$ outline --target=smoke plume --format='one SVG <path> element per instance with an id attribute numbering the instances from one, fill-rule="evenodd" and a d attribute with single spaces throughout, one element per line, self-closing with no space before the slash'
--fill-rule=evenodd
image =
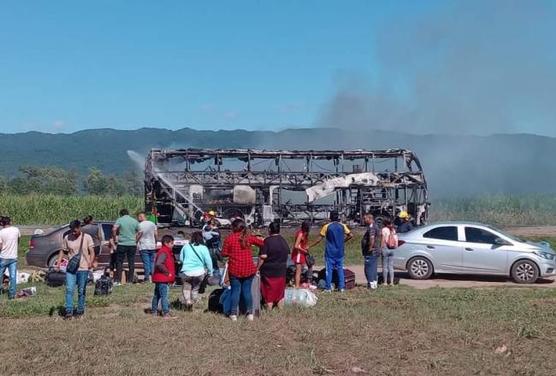
<path id="1" fill-rule="evenodd" d="M 556 105 L 556 57 L 552 40 L 556 30 L 556 3 L 543 0 L 530 1 L 510 0 L 468 0 L 455 2 L 439 2 L 434 9 L 401 19 L 396 19 L 380 26 L 373 44 L 377 68 L 372 77 L 361 74 L 344 75 L 338 79 L 337 92 L 325 106 L 317 122 L 318 126 L 364 129 L 384 129 L 415 133 L 453 133 L 486 134 L 509 132 L 546 134 L 556 136 Z"/>

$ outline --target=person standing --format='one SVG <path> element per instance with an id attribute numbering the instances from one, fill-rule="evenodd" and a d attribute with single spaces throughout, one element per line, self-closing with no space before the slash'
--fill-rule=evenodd
<path id="1" fill-rule="evenodd" d="M 134 281 L 134 267 L 135 255 L 137 250 L 136 239 L 136 235 L 138 231 L 139 224 L 137 220 L 130 216 L 128 209 L 122 209 L 120 212 L 120 216 L 112 227 L 112 236 L 114 239 L 118 238 L 116 252 L 116 266 L 115 285 L 120 285 L 123 268 L 124 259 L 127 257 L 129 273 L 128 281 Z"/>
<path id="2" fill-rule="evenodd" d="M 158 213 L 156 207 L 157 206 L 152 206 L 149 212 L 146 216 L 146 219 L 156 225 L 158 224 Z"/>
<path id="3" fill-rule="evenodd" d="M 199 289 L 206 275 L 210 276 L 213 275 L 213 270 L 211 256 L 208 249 L 203 242 L 203 237 L 201 231 L 196 231 L 192 233 L 190 242 L 186 243 L 183 247 L 180 253 L 180 259 L 182 262 L 180 276 L 183 282 L 182 287 L 182 292 L 186 309 L 191 311 L 193 304 L 197 302 Z"/>
<path id="4" fill-rule="evenodd" d="M 383 280 L 385 285 L 392 286 L 394 282 L 394 250 L 398 245 L 398 241 L 396 231 L 393 224 L 391 220 L 387 219 L 384 222 L 384 226 L 381 233 L 382 237 L 381 243 L 382 255 Z M 390 280 L 387 278 L 390 277 Z"/>
<path id="5" fill-rule="evenodd" d="M 364 222 L 367 227 L 367 229 L 361 241 L 362 254 L 364 258 L 364 269 L 367 282 L 367 288 L 374 289 L 378 288 L 378 274 L 377 270 L 378 262 L 381 253 L 380 242 L 380 231 L 374 221 L 374 218 L 372 214 L 366 214 L 364 217 Z"/>
<path id="6" fill-rule="evenodd" d="M 17 275 L 17 259 L 19 242 L 21 237 L 19 229 L 11 224 L 11 217 L 0 217 L 0 224 L 2 228 L 0 230 L 0 282 L 2 281 L 6 269 L 8 269 L 9 277 L 8 299 L 14 299 L 16 295 Z"/>
<path id="7" fill-rule="evenodd" d="M 232 223 L 232 233 L 225 238 L 223 246 L 222 256 L 228 258 L 228 271 L 231 287 L 231 312 L 229 317 L 233 321 L 237 321 L 240 299 L 243 300 L 246 310 L 247 318 L 250 322 L 254 319 L 253 310 L 253 302 L 251 290 L 253 279 L 257 271 L 257 266 L 253 263 L 252 246 L 263 247 L 263 239 L 253 235 L 249 232 L 243 219 L 235 219 Z"/>
<path id="8" fill-rule="evenodd" d="M 409 232 L 413 230 L 413 225 L 411 221 L 411 219 L 407 211 L 401 211 L 399 215 L 400 222 L 397 228 L 397 233 L 405 233 Z"/>
<path id="9" fill-rule="evenodd" d="M 102 237 L 102 230 L 101 225 L 94 223 L 92 215 L 87 215 L 83 220 L 81 228 L 81 231 L 88 234 L 92 237 L 94 243 L 95 255 L 97 257 L 100 253 L 100 249 Z"/>
<path id="10" fill-rule="evenodd" d="M 295 265 L 295 287 L 299 288 L 301 284 L 301 276 L 303 267 L 306 265 L 308 266 L 308 275 L 312 277 L 312 265 L 310 268 L 307 264 L 307 260 L 306 259 L 309 254 L 309 243 L 310 221 L 305 221 L 301 223 L 301 227 L 295 234 L 293 251 L 291 256 L 292 260 Z"/>
<path id="11" fill-rule="evenodd" d="M 155 256 L 155 265 L 154 272 L 152 276 L 152 280 L 155 284 L 154 292 L 151 307 L 151 312 L 154 317 L 158 316 L 158 306 L 160 305 L 162 310 L 163 318 L 168 319 L 172 318 L 169 314 L 169 287 L 175 280 L 175 262 L 173 253 L 174 239 L 171 235 L 164 235 L 161 240 L 162 246 L 157 252 Z"/>
<path id="12" fill-rule="evenodd" d="M 209 250 L 215 275 L 219 278 L 220 274 L 218 262 L 218 259 L 221 252 L 221 236 L 217 224 L 215 217 L 216 217 L 216 213 L 213 211 L 209 211 L 207 214 L 207 218 L 202 228 L 202 234 L 205 244 Z"/>
<path id="13" fill-rule="evenodd" d="M 288 243 L 280 234 L 280 226 L 279 222 L 271 222 L 268 229 L 269 235 L 264 241 L 263 245 L 259 253 L 259 258 L 258 269 L 260 273 L 261 281 L 261 293 L 267 309 L 271 310 L 275 305 L 278 309 L 283 307 L 286 283 L 287 263 L 290 249 Z"/>
<path id="14" fill-rule="evenodd" d="M 144 281 L 149 283 L 154 269 L 154 259 L 156 251 L 156 244 L 158 236 L 157 226 L 152 222 L 147 220 L 145 212 L 140 212 L 138 215 L 138 231 L 136 236 L 137 248 L 140 253 L 144 268 Z"/>
<path id="15" fill-rule="evenodd" d="M 330 223 L 323 226 L 320 232 L 320 238 L 311 246 L 313 246 L 319 243 L 326 238 L 325 249 L 326 279 L 325 291 L 331 292 L 331 286 L 333 275 L 333 271 L 336 270 L 338 277 L 338 286 L 336 286 L 342 293 L 345 289 L 344 263 L 345 253 L 345 243 L 354 237 L 348 227 L 340 222 L 340 217 L 338 211 L 332 211 L 330 214 Z"/>
<path id="16" fill-rule="evenodd" d="M 93 268 L 95 259 L 94 244 L 92 237 L 81 230 L 81 224 L 79 220 L 75 220 L 70 223 L 70 233 L 65 236 L 63 240 L 63 248 L 59 253 L 56 265 L 60 265 L 64 255 L 69 261 L 73 257 L 80 254 L 80 259 L 78 269 L 75 273 L 66 272 L 65 312 L 64 319 L 70 319 L 74 316 L 73 305 L 73 298 L 76 286 L 77 284 L 78 300 L 77 310 L 75 314 L 76 317 L 82 316 L 85 310 L 86 286 L 89 274 L 89 270 Z"/>

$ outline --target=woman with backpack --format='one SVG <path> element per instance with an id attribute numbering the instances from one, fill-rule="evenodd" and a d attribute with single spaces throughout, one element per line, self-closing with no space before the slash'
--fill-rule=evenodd
<path id="1" fill-rule="evenodd" d="M 384 225 L 382 232 L 382 243 L 381 241 L 382 255 L 383 279 L 385 285 L 392 286 L 394 283 L 394 249 L 398 247 L 398 239 L 394 225 L 390 219 L 385 219 L 383 223 Z M 390 280 L 387 279 L 390 277 Z"/>
<path id="2" fill-rule="evenodd" d="M 180 258 L 182 265 L 180 272 L 180 276 L 182 280 L 182 292 L 186 309 L 191 310 L 193 305 L 198 299 L 199 290 L 202 284 L 206 283 L 204 279 L 213 275 L 213 265 L 209 250 L 204 244 L 202 231 L 195 231 L 191 236 L 190 242 L 184 245 L 180 253 Z"/>
<path id="3" fill-rule="evenodd" d="M 263 247 L 263 239 L 253 235 L 248 231 L 246 224 L 242 219 L 235 219 L 232 223 L 232 233 L 225 238 L 222 250 L 222 256 L 228 258 L 228 273 L 231 286 L 231 310 L 229 318 L 233 321 L 237 321 L 240 299 L 244 302 L 248 321 L 254 320 L 253 309 L 253 301 L 251 292 L 251 288 L 253 280 L 257 271 L 257 267 L 253 261 L 252 246 Z"/>

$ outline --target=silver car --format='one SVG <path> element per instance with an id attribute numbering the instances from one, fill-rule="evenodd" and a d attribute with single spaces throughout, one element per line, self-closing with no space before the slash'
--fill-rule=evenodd
<path id="1" fill-rule="evenodd" d="M 525 241 L 504 233 L 497 229 L 480 223 L 448 222 L 432 224 L 418 228 L 408 233 L 399 234 L 400 245 L 394 252 L 394 264 L 397 269 L 407 270 L 410 277 L 414 279 L 428 279 L 435 273 L 466 274 L 510 276 L 516 283 L 534 283 L 538 278 L 556 275 L 556 254 L 546 242 L 536 243 Z"/>

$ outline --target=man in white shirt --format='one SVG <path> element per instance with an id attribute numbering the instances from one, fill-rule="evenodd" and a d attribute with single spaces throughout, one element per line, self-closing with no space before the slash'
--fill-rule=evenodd
<path id="1" fill-rule="evenodd" d="M 138 213 L 138 220 L 139 222 L 137 236 L 136 234 L 137 247 L 140 252 L 144 268 L 144 282 L 150 281 L 152 275 L 154 271 L 154 260 L 156 252 L 156 245 L 158 234 L 156 224 L 148 220 L 147 220 L 145 212 Z"/>
<path id="2" fill-rule="evenodd" d="M 0 230 L 0 278 L 3 278 L 6 269 L 8 269 L 9 277 L 9 286 L 8 299 L 14 299 L 16 294 L 17 272 L 17 257 L 19 242 L 21 236 L 18 228 L 11 225 L 11 221 L 10 217 L 0 217 L 0 224 L 2 228 Z"/>

